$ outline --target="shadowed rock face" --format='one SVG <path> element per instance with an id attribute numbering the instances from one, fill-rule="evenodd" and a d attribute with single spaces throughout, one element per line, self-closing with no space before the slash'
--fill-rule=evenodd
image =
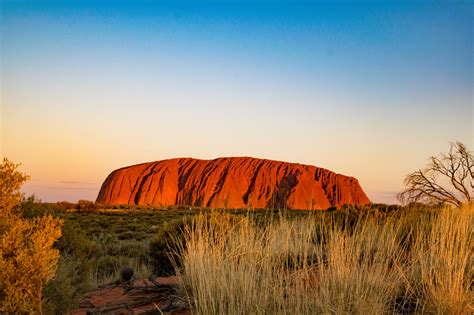
<path id="1" fill-rule="evenodd" d="M 286 206 L 289 209 L 326 209 L 332 206 L 340 207 L 345 204 L 363 205 L 370 202 L 356 179 L 313 166 L 254 158 L 246 157 L 220 158 L 212 160 L 201 160 L 189 158 L 180 158 L 134 165 L 113 171 L 104 182 L 97 198 L 97 202 L 109 205 L 116 204 L 166 206 L 171 205 L 190 205 L 221 208 L 282 208 Z"/>

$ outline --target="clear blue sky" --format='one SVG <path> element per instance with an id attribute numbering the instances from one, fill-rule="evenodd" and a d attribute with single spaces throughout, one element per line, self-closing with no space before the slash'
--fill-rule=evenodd
<path id="1" fill-rule="evenodd" d="M 34 192 L 44 200 L 94 199 L 103 180 L 110 171 L 121 166 L 174 157 L 213 158 L 223 156 L 250 156 L 317 165 L 340 173 L 357 177 L 372 201 L 392 202 L 407 173 L 424 165 L 428 156 L 447 150 L 449 141 L 461 140 L 473 150 L 473 4 L 467 1 L 327 1 L 323 2 L 227 1 L 213 2 L 193 1 L 1 1 L 1 154 L 23 164 L 23 169 L 33 176 L 24 191 L 29 194 Z"/>

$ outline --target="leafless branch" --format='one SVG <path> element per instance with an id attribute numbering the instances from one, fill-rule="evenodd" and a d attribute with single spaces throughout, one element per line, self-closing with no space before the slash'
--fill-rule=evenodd
<path id="1" fill-rule="evenodd" d="M 398 196 L 403 203 L 412 202 L 435 203 L 441 203 L 450 204 L 457 207 L 464 203 L 473 201 L 474 191 L 474 184 L 473 180 L 474 172 L 474 157 L 472 152 L 467 149 L 465 145 L 460 142 L 452 142 L 449 153 L 431 157 L 430 162 L 425 169 L 416 171 L 407 175 L 404 182 L 406 187 Z"/>

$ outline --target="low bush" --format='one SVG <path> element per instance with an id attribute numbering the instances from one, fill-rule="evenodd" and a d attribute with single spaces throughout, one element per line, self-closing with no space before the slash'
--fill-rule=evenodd
<path id="1" fill-rule="evenodd" d="M 176 219 L 164 223 L 159 231 L 157 232 L 155 237 L 151 240 L 149 245 L 150 259 L 154 274 L 160 276 L 175 275 L 175 268 L 172 256 L 176 254 L 180 246 L 184 246 L 184 228 L 191 223 L 192 219 L 191 217 L 183 217 L 185 218 Z M 173 259 L 175 261 L 179 263 L 179 259 Z"/>
<path id="2" fill-rule="evenodd" d="M 79 200 L 77 205 L 77 209 L 81 211 L 94 211 L 100 209 L 100 206 L 96 204 L 92 201 L 84 200 Z"/>

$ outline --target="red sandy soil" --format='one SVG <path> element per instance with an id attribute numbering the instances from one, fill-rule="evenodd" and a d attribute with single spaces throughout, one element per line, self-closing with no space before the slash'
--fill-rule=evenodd
<path id="1" fill-rule="evenodd" d="M 116 315 L 127 314 L 139 314 L 143 315 L 160 314 L 187 315 L 191 313 L 187 303 L 178 296 L 175 290 L 175 286 L 177 282 L 176 277 L 159 277 L 152 280 L 145 279 L 138 279 L 128 283 L 108 286 L 99 289 L 90 293 L 82 300 L 78 309 L 72 311 L 71 315 L 102 314 L 112 314 Z"/>
<path id="2" fill-rule="evenodd" d="M 238 158 L 220 158 L 212 160 L 201 160 L 189 158 L 180 158 L 134 165 L 113 171 L 104 182 L 97 198 L 97 202 L 109 205 L 119 204 L 165 206 L 174 205 L 190 205 L 217 208 L 282 208 L 307 210 L 326 209 L 333 206 L 339 207 L 345 204 L 366 205 L 370 201 L 355 178 L 342 175 L 314 166 L 245 157 Z"/>

